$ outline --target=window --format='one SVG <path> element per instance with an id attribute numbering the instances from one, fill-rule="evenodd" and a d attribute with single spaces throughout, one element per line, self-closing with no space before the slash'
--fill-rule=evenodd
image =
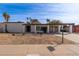
<path id="1" fill-rule="evenodd" d="M 39 27 L 38 25 L 36 28 L 36 31 L 40 31 L 41 29 L 40 25 Z"/>

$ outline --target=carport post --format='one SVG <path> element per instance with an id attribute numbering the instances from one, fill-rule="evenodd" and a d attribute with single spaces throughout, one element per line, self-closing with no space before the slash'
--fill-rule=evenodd
<path id="1" fill-rule="evenodd" d="M 72 33 L 72 25 L 70 25 L 69 30 L 70 33 Z"/>
<path id="2" fill-rule="evenodd" d="M 49 25 L 47 25 L 47 33 L 49 33 Z"/>
<path id="3" fill-rule="evenodd" d="M 60 26 L 59 24 L 58 29 L 58 33 L 60 33 L 61 24 Z"/>
<path id="4" fill-rule="evenodd" d="M 35 33 L 37 33 L 36 30 L 36 24 L 35 27 Z"/>
<path id="5" fill-rule="evenodd" d="M 25 32 L 25 26 L 23 24 L 23 33 L 22 33 L 24 36 Z"/>

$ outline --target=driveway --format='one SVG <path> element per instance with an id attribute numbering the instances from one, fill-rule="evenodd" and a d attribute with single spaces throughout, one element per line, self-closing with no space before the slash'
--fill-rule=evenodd
<path id="1" fill-rule="evenodd" d="M 65 38 L 76 43 L 79 43 L 79 34 L 71 33 L 73 34 L 70 34 L 64 35 L 64 39 Z M 56 34 L 56 36 L 60 36 L 61 38 L 61 35 L 60 34 Z"/>

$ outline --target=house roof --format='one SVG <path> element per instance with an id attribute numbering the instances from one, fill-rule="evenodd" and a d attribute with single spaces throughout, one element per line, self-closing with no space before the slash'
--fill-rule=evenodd
<path id="1" fill-rule="evenodd" d="M 23 22 L 2 22 L 5 23 L 25 23 Z"/>
<path id="2" fill-rule="evenodd" d="M 31 24 L 42 24 L 37 20 L 39 19 L 32 19 L 31 22 Z"/>
<path id="3" fill-rule="evenodd" d="M 23 25 L 76 25 L 73 23 L 67 23 L 55 24 L 43 24 L 39 23 L 33 24 L 27 24 L 23 22 L 7 22 L 9 23 L 23 23 Z M 6 23 L 6 22 L 2 22 L 5 23 Z"/>
<path id="4" fill-rule="evenodd" d="M 77 26 L 79 27 L 79 25 L 74 25 Z"/>

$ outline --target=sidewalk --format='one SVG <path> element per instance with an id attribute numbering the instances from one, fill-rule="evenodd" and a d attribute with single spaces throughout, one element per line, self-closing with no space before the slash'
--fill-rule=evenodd
<path id="1" fill-rule="evenodd" d="M 65 44 L 67 45 L 59 45 L 55 47 L 52 45 L 0 45 L 0 57 L 1 55 L 6 56 L 73 56 L 71 55 L 75 56 L 79 55 L 79 45 L 74 45 L 68 44 L 70 45 Z M 47 47 L 49 46 L 56 48 L 54 49 L 56 50 L 50 51 Z"/>

